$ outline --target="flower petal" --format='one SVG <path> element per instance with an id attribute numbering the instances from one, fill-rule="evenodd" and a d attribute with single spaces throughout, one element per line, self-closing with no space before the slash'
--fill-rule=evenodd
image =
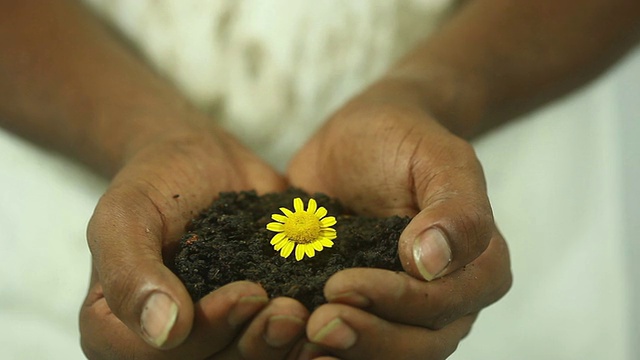
<path id="1" fill-rule="evenodd" d="M 296 247 L 295 253 L 295 257 L 297 261 L 303 260 L 305 252 L 306 244 L 298 244 Z"/>
<path id="2" fill-rule="evenodd" d="M 322 219 L 327 213 L 327 212 L 326 208 L 322 207 L 320 207 L 316 210 L 315 215 L 319 218 L 317 219 Z"/>
<path id="3" fill-rule="evenodd" d="M 321 229 L 320 234 L 320 236 L 331 240 L 337 238 L 337 232 L 333 229 Z"/>
<path id="4" fill-rule="evenodd" d="M 294 204 L 294 208 L 295 212 L 303 212 L 304 210 L 304 206 L 303 202 L 301 198 L 295 198 L 293 202 Z"/>
<path id="5" fill-rule="evenodd" d="M 320 239 L 320 243 L 325 247 L 331 248 L 334 244 L 332 240 L 323 237 L 323 238 Z"/>
<path id="6" fill-rule="evenodd" d="M 323 246 L 321 242 L 319 241 L 315 241 L 311 243 L 312 246 L 315 250 L 320 251 L 323 249 Z"/>
<path id="7" fill-rule="evenodd" d="M 293 213 L 292 211 L 284 207 L 281 207 L 280 210 L 281 210 L 283 214 L 285 214 L 286 217 L 289 217 L 294 214 Z"/>
<path id="8" fill-rule="evenodd" d="M 284 232 L 280 232 L 273 236 L 273 237 L 270 242 L 271 245 L 275 245 L 282 241 L 286 238 L 286 234 Z"/>
<path id="9" fill-rule="evenodd" d="M 277 214 L 272 214 L 271 218 L 276 221 L 282 223 L 286 223 L 286 222 L 288 219 L 288 217 L 283 215 Z"/>
<path id="10" fill-rule="evenodd" d="M 315 251 L 313 246 L 311 245 L 313 244 L 306 244 L 305 248 L 304 248 L 306 255 L 310 258 L 311 258 L 315 256 Z"/>
<path id="11" fill-rule="evenodd" d="M 278 232 L 283 232 L 284 230 L 284 226 L 282 223 L 276 222 L 271 222 L 267 224 L 266 228 L 271 231 Z"/>
<path id="12" fill-rule="evenodd" d="M 277 251 L 281 250 L 282 249 L 288 244 L 293 242 L 285 238 L 285 240 L 283 241 L 281 241 L 274 245 L 274 250 Z"/>
<path id="13" fill-rule="evenodd" d="M 284 247 L 282 248 L 281 253 L 280 253 L 282 257 L 287 258 L 290 256 L 294 248 L 295 244 L 293 241 L 288 241 Z"/>
<path id="14" fill-rule="evenodd" d="M 328 227 L 336 224 L 337 222 L 336 218 L 332 216 L 328 216 L 320 220 L 321 226 L 326 227 Z M 274 220 L 276 220 L 275 218 Z"/>
<path id="15" fill-rule="evenodd" d="M 308 202 L 308 205 L 307 212 L 312 214 L 315 213 L 315 212 L 317 208 L 317 203 L 314 198 L 310 198 Z"/>

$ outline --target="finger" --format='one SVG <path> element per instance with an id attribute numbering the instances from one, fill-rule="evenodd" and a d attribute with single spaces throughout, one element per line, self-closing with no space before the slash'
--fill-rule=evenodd
<path id="1" fill-rule="evenodd" d="M 252 188 L 264 189 L 281 186 L 282 181 L 279 176 L 232 139 L 222 139 L 207 133 L 195 135 L 178 135 L 174 138 L 153 143 L 137 153 L 116 176 L 106 194 L 100 199 L 88 228 L 88 242 L 104 291 L 105 298 L 114 314 L 152 346 L 165 349 L 178 346 L 189 333 L 193 318 L 193 303 L 182 282 L 162 263 L 174 249 L 186 223 L 201 209 L 205 208 L 220 190 L 238 190 Z"/>
<path id="2" fill-rule="evenodd" d="M 150 346 L 124 324 L 111 312 L 98 284 L 92 287 L 80 313 L 81 343 L 86 356 L 91 359 L 121 359 L 125 358 L 148 359 L 201 359 L 220 351 L 231 343 L 244 325 L 269 302 L 265 291 L 256 284 L 245 282 L 236 282 L 223 287 L 206 296 L 195 305 L 195 315 L 193 331 L 183 344 L 170 350 L 160 350 Z"/>
<path id="3" fill-rule="evenodd" d="M 284 359 L 298 344 L 304 334 L 304 330 L 309 313 L 303 305 L 294 299 L 281 297 L 273 299 L 249 324 L 234 345 L 230 346 L 222 353 L 213 357 L 217 360 L 250 359 L 266 360 L 273 359 Z"/>
<path id="4" fill-rule="evenodd" d="M 158 348 L 171 348 L 182 342 L 190 332 L 193 318 L 193 306 L 192 301 L 181 281 L 163 264 L 162 249 L 163 230 L 166 225 L 162 215 L 152 198 L 136 188 L 128 186 L 117 186 L 110 189 L 100 200 L 90 221 L 87 234 L 90 250 L 103 287 L 104 295 L 111 311 L 133 331 L 141 336 L 151 345 Z"/>
<path id="5" fill-rule="evenodd" d="M 399 254 L 405 270 L 411 275 L 429 280 L 451 273 L 472 261 L 484 251 L 488 245 L 494 229 L 493 215 L 487 195 L 483 172 L 472 147 L 463 140 L 449 140 L 435 160 L 424 160 L 433 149 L 426 149 L 421 143 L 417 148 L 411 164 L 411 176 L 414 182 L 416 201 L 420 211 L 411 221 L 401 235 L 399 243 Z"/>
<path id="6" fill-rule="evenodd" d="M 364 309 L 380 317 L 393 322 L 438 329 L 463 316 L 477 312 L 501 298 L 508 291 L 512 280 L 507 246 L 503 238 L 497 233 L 485 252 L 472 263 L 445 277 L 429 282 L 401 273 L 378 269 L 348 269 L 337 273 L 328 280 L 324 288 L 324 295 L 329 302 L 346 304 Z"/>
<path id="7" fill-rule="evenodd" d="M 472 324 L 475 319 L 475 315 L 464 317 L 454 322 L 441 330 L 435 331 L 418 327 L 389 322 L 365 311 L 341 304 L 328 304 L 320 307 L 312 313 L 307 326 L 307 335 L 311 341 L 329 349 L 333 354 L 342 359 L 446 359 L 456 348 L 458 343 L 470 330 Z"/>
<path id="8" fill-rule="evenodd" d="M 327 356 L 330 354 L 329 351 L 318 345 L 310 342 L 307 340 L 303 340 L 305 341 L 301 341 L 301 345 L 299 351 L 295 349 L 286 360 L 305 360 L 330 359 L 334 359 L 333 357 Z"/>

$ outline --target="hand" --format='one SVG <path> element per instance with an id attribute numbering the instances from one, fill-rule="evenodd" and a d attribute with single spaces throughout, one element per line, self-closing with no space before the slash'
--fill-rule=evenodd
<path id="1" fill-rule="evenodd" d="M 194 304 L 182 283 L 165 264 L 172 258 L 185 225 L 197 212 L 208 206 L 219 192 L 255 189 L 259 192 L 278 191 L 285 185 L 282 178 L 227 134 L 217 129 L 201 130 L 171 135 L 148 142 L 127 161 L 99 202 L 88 228 L 88 240 L 93 258 L 93 271 L 90 288 L 80 315 L 80 322 L 83 350 L 90 359 L 203 359 L 208 357 L 218 359 L 281 359 L 300 343 L 308 313 L 302 304 L 292 299 L 280 298 L 269 301 L 266 293 L 259 285 L 247 282 L 232 283 L 213 292 Z"/>
<path id="2" fill-rule="evenodd" d="M 504 295 L 510 287 L 511 277 L 508 250 L 494 223 L 481 167 L 471 146 L 450 133 L 423 109 L 406 101 L 393 101 L 399 97 L 360 97 L 352 101 L 329 120 L 291 162 L 288 173 L 291 183 L 310 191 L 321 191 L 337 197 L 358 214 L 385 216 L 396 214 L 412 216 L 412 220 L 400 237 L 399 254 L 406 274 L 376 269 L 350 269 L 337 273 L 327 282 L 324 291 L 329 304 L 323 305 L 312 313 L 307 326 L 307 337 L 332 354 L 344 359 L 382 359 L 397 358 L 444 359 L 454 351 L 459 341 L 469 332 L 478 312 Z"/>

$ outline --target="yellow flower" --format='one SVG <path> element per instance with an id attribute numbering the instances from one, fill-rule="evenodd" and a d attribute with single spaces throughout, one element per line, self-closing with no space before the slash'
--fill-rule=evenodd
<path id="1" fill-rule="evenodd" d="M 295 198 L 293 202 L 295 212 L 283 207 L 280 209 L 284 215 L 278 214 L 274 214 L 270 217 L 276 222 L 271 222 L 265 227 L 269 230 L 278 233 L 271 239 L 271 243 L 276 251 L 280 251 L 280 255 L 285 258 L 289 258 L 295 247 L 295 256 L 297 261 L 303 260 L 305 254 L 310 257 L 315 256 L 315 251 L 320 251 L 325 247 L 333 247 L 333 241 L 337 236 L 336 230 L 330 227 L 336 224 L 336 219 L 332 216 L 327 216 L 327 210 L 323 207 L 318 207 L 315 199 L 309 199 L 307 210 L 304 210 L 304 205 L 301 198 Z"/>

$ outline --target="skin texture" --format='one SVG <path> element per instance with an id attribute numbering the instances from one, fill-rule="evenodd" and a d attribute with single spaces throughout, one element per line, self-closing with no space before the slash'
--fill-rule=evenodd
<path id="1" fill-rule="evenodd" d="M 293 184 L 335 195 L 358 212 L 378 216 L 399 214 L 415 216 L 401 236 L 398 249 L 407 274 L 374 269 L 349 269 L 334 275 L 325 285 L 325 297 L 331 302 L 313 312 L 307 326 L 307 336 L 343 359 L 366 359 L 412 358 L 444 359 L 454 351 L 460 339 L 468 333 L 478 311 L 499 299 L 510 288 L 511 278 L 508 251 L 504 240 L 494 224 L 480 166 L 470 145 L 450 133 L 420 108 L 392 102 L 370 100 L 364 95 L 355 99 L 335 115 L 299 153 L 289 167 L 289 177 Z M 440 275 L 449 274 L 430 283 L 424 280 L 412 256 L 412 241 L 427 229 L 436 227 L 446 234 L 452 251 L 452 260 Z M 357 334 L 357 340 L 344 350 L 344 330 L 322 340 L 322 327 L 339 318 Z"/>
<path id="2" fill-rule="evenodd" d="M 329 355 L 347 359 L 445 359 L 469 331 L 479 311 L 504 295 L 511 284 L 508 249 L 494 222 L 481 169 L 472 148 L 465 140 L 586 82 L 624 53 L 638 36 L 640 3 L 628 0 L 519 1 L 493 0 L 468 2 L 441 29 L 333 115 L 290 163 L 286 176 L 277 173 L 191 105 L 86 12 L 72 1 L 0 1 L 0 125 L 81 161 L 112 179 L 111 185 L 99 202 L 86 232 L 93 259 L 91 285 L 80 315 L 83 351 L 92 359 L 155 358 L 275 359 Z M 399 274 L 375 269 L 351 269 L 338 273 L 327 282 L 324 293 L 330 303 L 309 314 L 296 300 L 282 298 L 268 300 L 259 285 L 243 282 L 229 284 L 192 305 L 182 284 L 163 263 L 172 256 L 178 235 L 187 220 L 220 191 L 255 189 L 261 192 L 281 190 L 288 182 L 311 191 L 327 191 L 360 213 L 416 215 L 400 239 L 399 252 L 407 273 Z M 423 237 L 428 229 L 444 238 L 449 250 L 441 269 L 427 269 L 415 262 L 414 239 Z M 145 303 L 159 293 L 175 308 L 175 320 L 165 336 L 153 337 L 144 325 Z"/>

